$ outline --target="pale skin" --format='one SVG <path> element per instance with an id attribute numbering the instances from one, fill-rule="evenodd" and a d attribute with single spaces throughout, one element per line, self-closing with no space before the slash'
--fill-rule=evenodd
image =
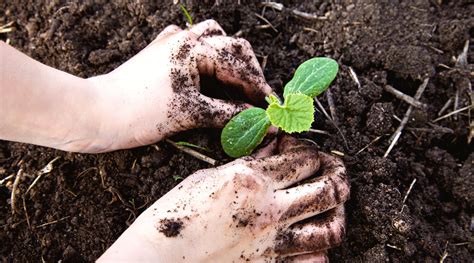
<path id="1" fill-rule="evenodd" d="M 248 41 L 227 37 L 221 27 L 213 20 L 207 20 L 185 31 L 175 26 L 169 26 L 149 45 L 137 55 L 110 73 L 86 79 L 80 78 L 44 65 L 22 54 L 0 41 L 0 139 L 35 144 L 73 152 L 95 153 L 135 147 L 153 143 L 181 131 L 199 127 L 221 127 L 238 112 L 252 105 L 244 103 L 235 103 L 206 97 L 200 93 L 200 76 L 207 75 L 217 78 L 222 83 L 239 87 L 251 103 L 259 103 L 272 92 L 265 79 Z M 262 262 L 294 261 L 299 262 L 327 262 L 326 250 L 341 243 L 345 230 L 343 205 L 349 195 L 349 186 L 342 162 L 288 136 L 284 136 L 249 157 L 238 159 L 223 166 L 199 171 L 191 175 L 146 210 L 98 260 L 102 262 L 243 262 L 247 261 Z M 320 170 L 320 176 L 312 176 Z"/>
<path id="2" fill-rule="evenodd" d="M 206 97 L 200 93 L 199 75 L 211 75 L 224 83 L 241 86 L 244 93 L 254 102 L 261 100 L 272 91 L 266 82 L 256 59 L 247 41 L 223 36 L 225 33 L 215 21 L 210 20 L 197 25 L 191 29 L 183 31 L 176 26 L 170 26 L 160 33 L 154 41 L 138 54 L 110 73 L 86 79 L 80 78 L 52 68 L 33 60 L 0 41 L 0 75 L 1 79 L 0 94 L 0 115 L 2 119 L 0 126 L 0 138 L 35 144 L 75 152 L 95 153 L 135 147 L 153 143 L 180 131 L 201 127 L 222 127 L 234 114 L 251 105 L 242 103 L 238 104 Z M 218 53 L 234 45 L 242 45 L 242 50 L 250 59 L 246 61 L 234 61 L 232 67 L 225 63 Z M 198 112 L 188 106 L 200 106 Z M 183 46 L 188 46 L 188 51 L 183 53 Z M 243 80 L 241 74 L 249 76 Z M 254 68 L 256 72 L 249 71 Z"/>
<path id="3" fill-rule="evenodd" d="M 341 242 L 345 232 L 343 203 L 348 199 L 349 187 L 342 162 L 336 158 L 316 151 L 313 147 L 286 136 L 279 141 L 275 155 L 267 150 L 271 145 L 253 156 L 239 159 L 220 167 L 198 171 L 190 176 L 146 210 L 99 260 L 106 262 L 159 259 L 163 262 L 274 262 L 279 260 L 303 262 L 326 262 L 325 250 Z M 323 170 L 322 175 L 300 185 L 294 186 L 312 175 L 319 170 Z M 311 218 L 323 212 L 327 212 L 322 219 Z M 216 219 L 208 221 L 208 217 Z"/>

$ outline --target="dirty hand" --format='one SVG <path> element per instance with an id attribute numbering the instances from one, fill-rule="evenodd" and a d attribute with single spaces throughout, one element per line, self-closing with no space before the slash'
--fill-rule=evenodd
<path id="1" fill-rule="evenodd" d="M 220 167 L 197 171 L 160 199 L 143 213 L 102 256 L 99 261 L 115 262 L 119 259 L 125 261 L 187 262 L 274 262 L 279 260 L 305 262 L 321 262 L 326 260 L 326 250 L 340 243 L 345 232 L 343 203 L 349 198 L 349 186 L 344 167 L 339 159 L 320 152 L 288 136 L 281 139 L 279 146 L 280 154 L 271 156 L 266 153 L 239 159 Z M 320 171 L 319 176 L 311 176 Z"/>
<path id="2" fill-rule="evenodd" d="M 242 103 L 239 104 L 211 98 L 200 93 L 200 76 L 206 75 L 214 77 L 222 83 L 240 88 L 250 101 L 256 103 L 264 101 L 264 97 L 272 91 L 266 82 L 261 69 L 249 43 L 244 39 L 228 37 L 220 26 L 213 20 L 208 20 L 185 30 L 173 25 L 167 27 L 158 35 L 156 39 L 137 55 L 110 73 L 88 79 L 103 91 L 110 106 L 108 109 L 109 121 L 102 124 L 109 134 L 112 145 L 107 145 L 105 150 L 129 148 L 153 143 L 176 132 L 199 127 L 223 127 L 232 116 L 251 105 Z"/>

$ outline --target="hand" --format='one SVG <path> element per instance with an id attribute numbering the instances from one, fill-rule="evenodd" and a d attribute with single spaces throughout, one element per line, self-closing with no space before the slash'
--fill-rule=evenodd
<path id="1" fill-rule="evenodd" d="M 194 26 L 187 31 L 173 25 L 164 29 L 151 44 L 134 57 L 109 74 L 88 79 L 101 91 L 104 103 L 102 133 L 107 133 L 109 139 L 99 151 L 106 151 L 134 147 L 153 143 L 177 132 L 198 127 L 223 127 L 228 120 L 237 113 L 250 106 L 249 104 L 228 102 L 207 97 L 200 93 L 200 76 L 204 75 L 216 77 L 222 83 L 239 87 L 250 100 L 256 103 L 264 101 L 264 97 L 272 92 L 265 80 L 261 69 L 249 43 L 245 39 L 227 37 L 221 27 L 214 20 L 208 20 Z"/>
<path id="2" fill-rule="evenodd" d="M 149 208 L 137 219 L 99 260 L 113 262 L 118 260 L 172 262 L 272 262 L 284 259 L 285 261 L 318 262 L 326 260 L 325 251 L 341 242 L 345 233 L 343 203 L 349 198 L 349 185 L 342 162 L 337 158 L 316 151 L 313 147 L 307 146 L 290 137 L 284 137 L 279 144 L 280 155 L 268 156 L 269 151 L 257 153 L 262 158 L 252 157 L 242 158 L 220 167 L 198 171 L 187 178 Z M 321 175 L 301 183 L 309 178 L 321 169 Z"/>

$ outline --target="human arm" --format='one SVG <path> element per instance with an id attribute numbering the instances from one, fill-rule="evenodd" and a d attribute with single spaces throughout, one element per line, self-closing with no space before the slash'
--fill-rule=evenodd
<path id="1" fill-rule="evenodd" d="M 100 137 L 105 128 L 101 120 L 105 104 L 99 89 L 95 88 L 87 79 L 80 78 L 48 66 L 36 61 L 3 42 L 0 42 L 0 139 L 31 143 L 71 151 L 79 151 L 89 149 L 95 145 L 106 144 L 106 138 Z"/>
<path id="2" fill-rule="evenodd" d="M 201 127 L 222 127 L 228 119 L 250 104 L 228 102 L 207 97 L 200 93 L 200 76 L 205 75 L 212 76 L 224 83 L 240 87 L 250 100 L 254 102 L 263 101 L 265 95 L 270 93 L 271 89 L 266 83 L 261 70 L 250 46 L 245 40 L 227 37 L 221 27 L 215 21 L 209 20 L 198 24 L 188 30 L 182 30 L 175 26 L 170 26 L 160 33 L 154 41 L 138 54 L 110 73 L 86 79 L 79 78 L 44 65 L 24 55 L 2 42 L 0 46 L 1 63 L 0 68 L 0 139 L 18 141 L 46 146 L 68 151 L 94 153 L 134 147 L 153 143 L 180 131 Z"/>

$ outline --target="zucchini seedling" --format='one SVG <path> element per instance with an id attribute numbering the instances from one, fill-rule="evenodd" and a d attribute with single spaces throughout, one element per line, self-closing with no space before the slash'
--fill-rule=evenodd
<path id="1" fill-rule="evenodd" d="M 236 158 L 248 155 L 261 143 L 271 125 L 275 126 L 288 133 L 308 131 L 311 127 L 314 117 L 314 111 L 313 98 L 324 92 L 335 78 L 338 71 L 338 65 L 336 61 L 332 59 L 323 57 L 317 57 L 308 60 L 301 64 L 297 69 L 292 79 L 285 85 L 283 94 L 284 102 L 280 101 L 280 99 L 273 95 L 266 97 L 266 100 L 269 104 L 266 110 L 257 107 L 248 109 L 241 112 L 232 118 L 225 126 L 221 134 L 221 143 L 225 152 L 230 156 Z"/>

